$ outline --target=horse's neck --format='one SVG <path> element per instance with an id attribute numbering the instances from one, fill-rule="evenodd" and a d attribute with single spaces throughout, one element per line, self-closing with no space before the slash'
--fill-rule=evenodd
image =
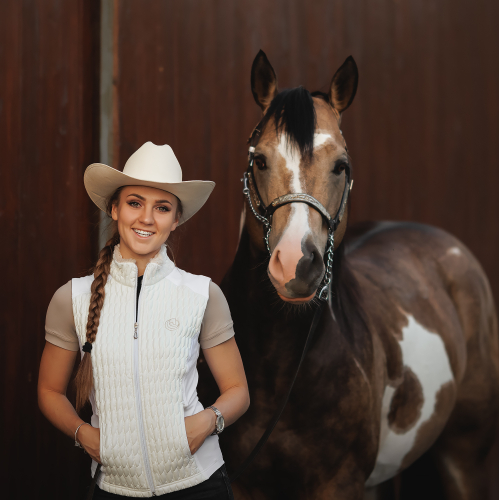
<path id="1" fill-rule="evenodd" d="M 314 308 L 303 310 L 292 308 L 282 302 L 277 295 L 267 275 L 268 256 L 253 243 L 246 224 L 243 228 L 236 256 L 230 269 L 223 280 L 222 287 L 228 299 L 235 323 L 238 345 L 242 344 L 242 350 L 265 353 L 272 359 L 274 355 L 281 356 L 281 351 L 285 345 L 290 356 L 280 357 L 280 362 L 295 360 L 302 350 L 314 313 Z M 347 357 L 353 355 L 363 363 L 371 363 L 371 333 L 356 316 L 361 304 L 355 303 L 348 309 L 349 323 L 343 326 L 350 331 L 342 331 L 329 304 L 323 314 L 323 320 L 315 335 L 315 341 L 320 342 L 326 335 L 326 342 L 333 338 L 338 345 L 345 345 Z"/>
<path id="2" fill-rule="evenodd" d="M 252 243 L 250 236 L 245 225 L 242 232 L 236 256 L 230 269 L 224 278 L 221 286 L 228 299 L 231 311 L 236 321 L 234 329 L 244 330 L 244 338 L 239 337 L 238 343 L 243 342 L 246 348 L 264 350 L 268 354 L 274 351 L 280 351 L 285 343 L 289 351 L 301 351 L 314 313 L 313 309 L 302 311 L 284 305 L 277 295 L 267 275 L 268 256 Z"/>

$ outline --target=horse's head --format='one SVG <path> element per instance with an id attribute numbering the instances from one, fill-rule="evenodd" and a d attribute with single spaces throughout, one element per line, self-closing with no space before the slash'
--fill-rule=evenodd
<path id="1" fill-rule="evenodd" d="M 310 93 L 302 87 L 279 92 L 276 74 L 264 53 L 260 51 L 253 62 L 251 80 L 254 98 L 263 111 L 260 137 L 254 152 L 253 176 L 264 205 L 268 205 L 278 197 L 290 193 L 305 193 L 315 197 L 333 217 L 338 211 L 346 183 L 345 170 L 350 161 L 340 128 L 341 114 L 351 103 L 356 92 L 358 76 L 356 65 L 352 57 L 348 58 L 335 74 L 332 80 L 329 93 Z M 324 256 L 328 235 L 327 222 L 320 212 L 306 203 L 294 202 L 279 207 L 272 215 L 272 229 L 269 236 L 269 248 L 271 255 L 268 267 L 268 275 L 279 295 L 285 302 L 302 303 L 312 300 L 325 272 Z M 262 227 L 247 208 L 247 227 L 252 238 L 258 245 L 262 245 Z M 347 218 L 346 213 L 335 231 L 335 248 L 340 244 L 346 228 Z"/>

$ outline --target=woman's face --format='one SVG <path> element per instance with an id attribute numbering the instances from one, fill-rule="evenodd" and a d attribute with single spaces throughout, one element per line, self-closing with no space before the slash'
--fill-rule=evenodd
<path id="1" fill-rule="evenodd" d="M 175 230 L 178 224 L 176 217 L 178 199 L 173 194 L 156 188 L 140 186 L 126 186 L 121 191 L 118 204 L 112 206 L 112 219 L 117 221 L 120 238 L 120 248 L 123 258 L 136 258 L 153 257 L 168 238 L 171 231 Z"/>

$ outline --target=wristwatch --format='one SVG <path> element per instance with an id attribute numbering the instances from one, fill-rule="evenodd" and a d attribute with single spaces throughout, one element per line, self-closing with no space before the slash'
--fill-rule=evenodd
<path id="1" fill-rule="evenodd" d="M 221 433 L 224 429 L 224 418 L 222 414 L 217 408 L 213 406 L 209 406 L 208 408 L 209 408 L 215 412 L 216 416 L 216 425 L 215 429 L 212 433 L 211 435 L 217 435 Z"/>

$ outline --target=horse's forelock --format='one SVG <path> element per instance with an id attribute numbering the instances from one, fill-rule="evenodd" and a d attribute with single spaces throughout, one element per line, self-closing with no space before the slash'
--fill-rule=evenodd
<path id="1" fill-rule="evenodd" d="M 288 145 L 298 147 L 300 153 L 303 158 L 311 158 L 313 154 L 314 142 L 314 135 L 316 127 L 316 113 L 311 93 L 301 86 L 296 88 L 283 90 L 275 96 L 264 116 L 263 127 L 267 124 L 271 118 L 274 118 L 276 133 L 283 132 L 285 133 Z"/>

